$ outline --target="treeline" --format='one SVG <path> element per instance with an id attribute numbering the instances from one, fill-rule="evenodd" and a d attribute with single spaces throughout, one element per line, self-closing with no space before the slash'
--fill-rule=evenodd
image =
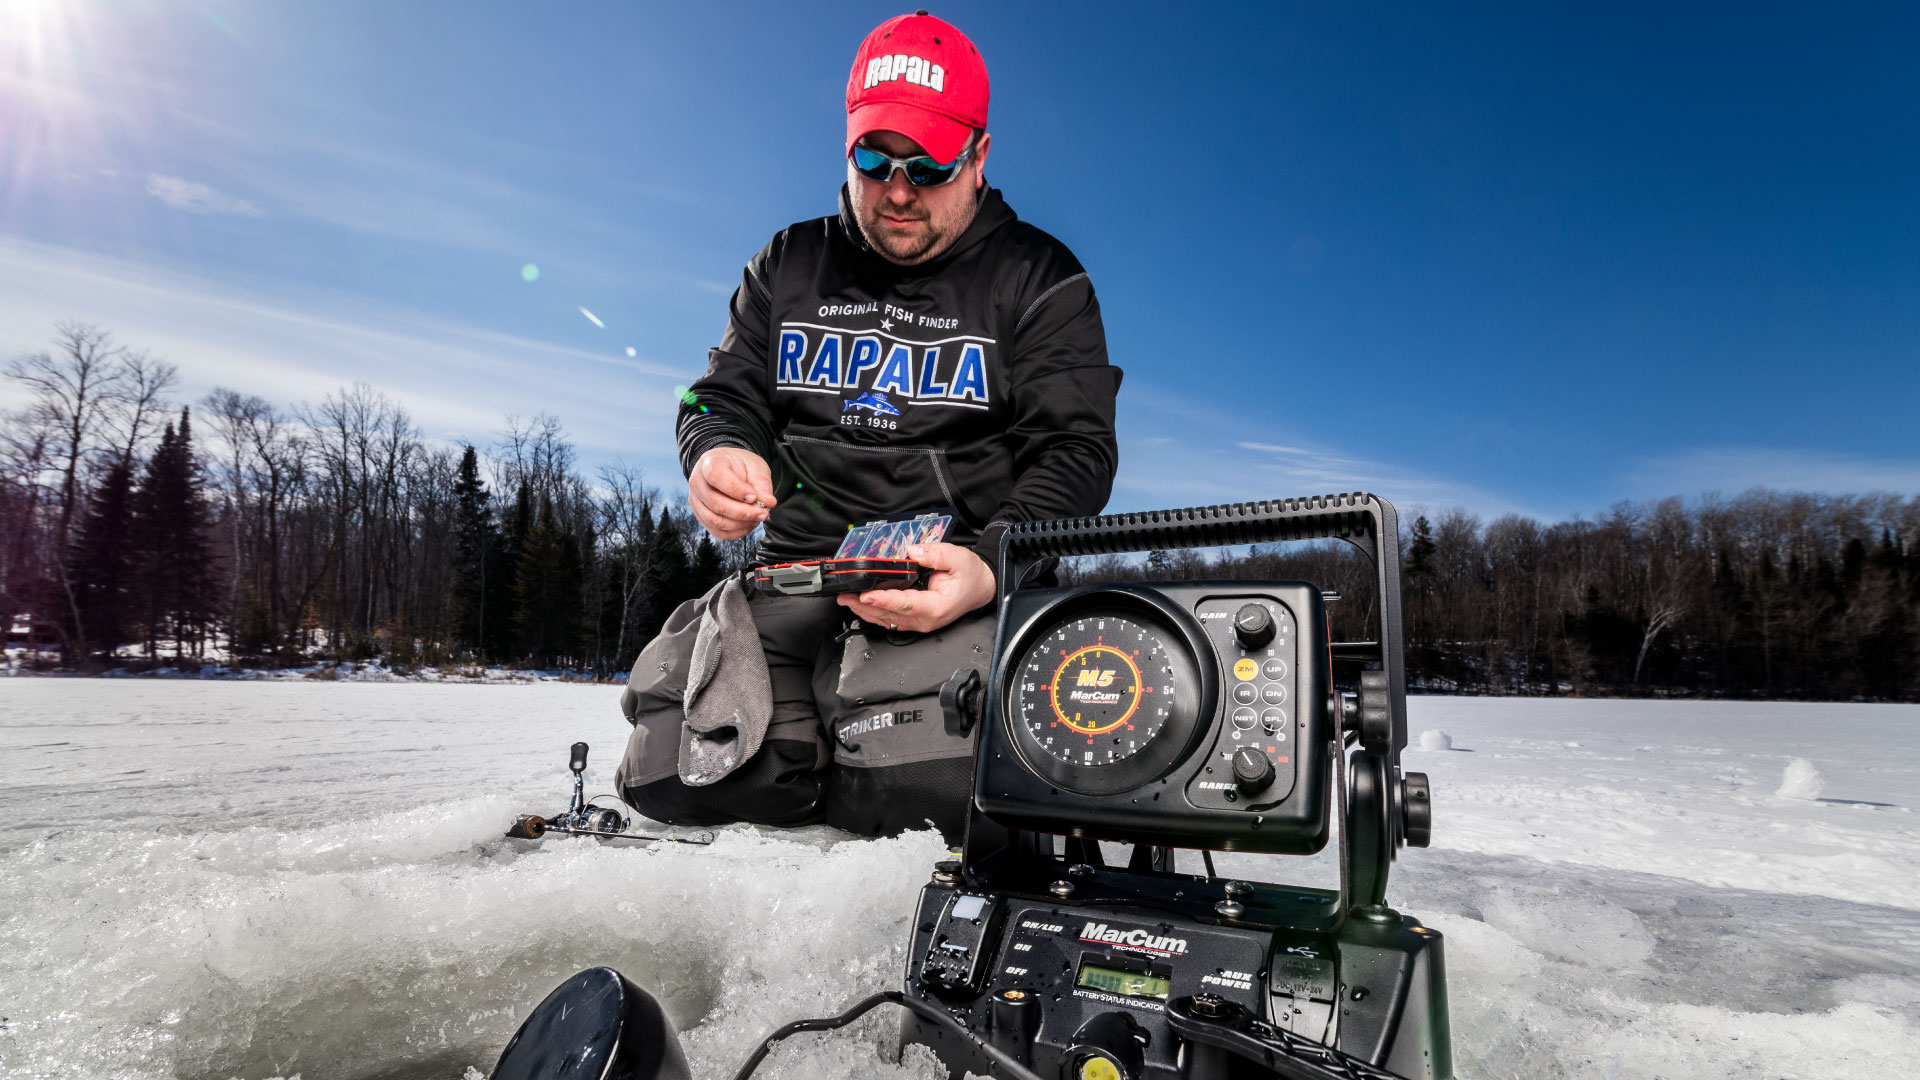
<path id="1" fill-rule="evenodd" d="M 115 666 L 134 656 L 149 662 L 383 660 L 395 665 L 477 663 L 562 667 L 610 675 L 625 670 L 675 605 L 701 592 L 746 557 L 741 544 L 717 545 L 633 469 L 616 464 L 583 478 L 564 431 L 553 417 L 514 420 L 491 446 L 447 446 L 428 441 L 402 408 L 363 384 L 290 409 L 231 389 L 218 389 L 191 408 L 171 400 L 178 372 L 88 324 L 59 325 L 51 349 L 18 356 L 3 372 L 27 400 L 0 420 L 0 622 L 11 642 L 53 646 L 65 667 Z"/>
<path id="2" fill-rule="evenodd" d="M 1502 694 L 1668 695 L 1920 701 L 1920 498 L 1784 493 L 1761 489 L 1730 499 L 1619 504 L 1597 519 L 1548 524 L 1513 514 L 1488 522 L 1461 510 L 1413 518 L 1401 536 L 1404 617 L 1410 682 L 1427 691 Z M 1344 543 L 1322 545 L 1262 545 L 1245 552 L 1174 551 L 1149 553 L 1144 566 L 1115 559 L 1080 561 L 1065 572 L 1072 581 L 1126 576 L 1171 579 L 1305 579 L 1342 594 L 1331 610 L 1337 640 L 1374 639 L 1372 565 Z"/>
<path id="3" fill-rule="evenodd" d="M 88 324 L 60 324 L 51 349 L 16 357 L 2 373 L 24 403 L 0 416 L 0 630 L 68 667 L 215 660 L 264 663 L 381 658 L 391 664 L 489 663 L 622 673 L 676 605 L 747 562 L 750 540 L 718 545 L 630 467 L 603 467 L 587 480 L 557 420 L 514 421 L 488 446 L 448 446 L 426 440 L 401 407 L 361 384 L 291 409 L 223 388 L 190 407 L 172 400 L 178 372 Z M 1510 514 L 1487 523 L 1461 510 L 1412 517 L 1401 535 L 1405 622 L 1412 684 L 1427 691 L 1512 694 L 1612 694 L 1920 701 L 1920 498 L 1756 492 L 1733 498 L 1618 505 L 1601 517 L 1549 524 Z M 1076 560 L 1061 569 L 1064 579 L 1300 578 L 1338 592 L 1333 631 L 1340 640 L 1373 639 L 1371 565 L 1344 545 L 1260 545 L 1249 550 L 1152 552 L 1141 560 Z"/>

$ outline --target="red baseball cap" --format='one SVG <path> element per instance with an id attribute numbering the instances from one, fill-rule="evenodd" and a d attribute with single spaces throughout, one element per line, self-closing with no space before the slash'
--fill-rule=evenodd
<path id="1" fill-rule="evenodd" d="M 848 123 L 846 153 L 851 153 L 856 140 L 873 131 L 895 131 L 917 143 L 938 162 L 950 163 L 963 151 L 973 129 L 987 127 L 990 84 L 984 63 L 973 43 L 955 27 L 922 10 L 886 21 L 869 34 L 856 54 L 847 89 Z"/>

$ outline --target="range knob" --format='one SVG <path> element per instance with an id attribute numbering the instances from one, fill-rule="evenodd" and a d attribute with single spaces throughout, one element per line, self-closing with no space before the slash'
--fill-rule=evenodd
<path id="1" fill-rule="evenodd" d="M 1275 637 L 1275 622 L 1269 610 L 1262 604 L 1248 603 L 1239 608 L 1234 618 L 1234 632 L 1242 647 L 1250 651 L 1262 648 Z"/>
<path id="2" fill-rule="evenodd" d="M 1266 787 L 1275 776 L 1275 769 L 1271 760 L 1257 748 L 1243 746 L 1233 754 L 1232 769 L 1235 784 L 1244 793 L 1250 794 Z"/>

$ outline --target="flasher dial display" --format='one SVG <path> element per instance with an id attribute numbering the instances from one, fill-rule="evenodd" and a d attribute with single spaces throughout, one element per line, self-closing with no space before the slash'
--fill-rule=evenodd
<path id="1" fill-rule="evenodd" d="M 1074 765 L 1103 766 L 1128 758 L 1141 750 L 1157 734 L 1167 718 L 1176 690 L 1162 640 L 1138 622 L 1115 616 L 1095 615 L 1064 623 L 1031 649 L 1021 674 L 1020 717 L 1038 746 L 1054 757 Z"/>
<path id="2" fill-rule="evenodd" d="M 1064 788 L 1089 793 L 1120 790 L 1146 781 L 1172 763 L 1191 732 L 1197 703 L 1196 670 L 1188 648 L 1174 632 L 1143 613 L 1096 609 L 1063 618 L 1033 637 L 1019 658 L 1009 700 L 1011 725 L 1027 759 L 1038 772 Z"/>

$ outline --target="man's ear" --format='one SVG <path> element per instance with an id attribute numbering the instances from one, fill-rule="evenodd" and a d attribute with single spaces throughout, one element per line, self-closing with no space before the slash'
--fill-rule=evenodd
<path id="1" fill-rule="evenodd" d="M 990 148 L 991 134 L 983 132 L 980 136 L 979 141 L 972 159 L 976 167 L 976 191 L 984 188 L 984 168 Z"/>

